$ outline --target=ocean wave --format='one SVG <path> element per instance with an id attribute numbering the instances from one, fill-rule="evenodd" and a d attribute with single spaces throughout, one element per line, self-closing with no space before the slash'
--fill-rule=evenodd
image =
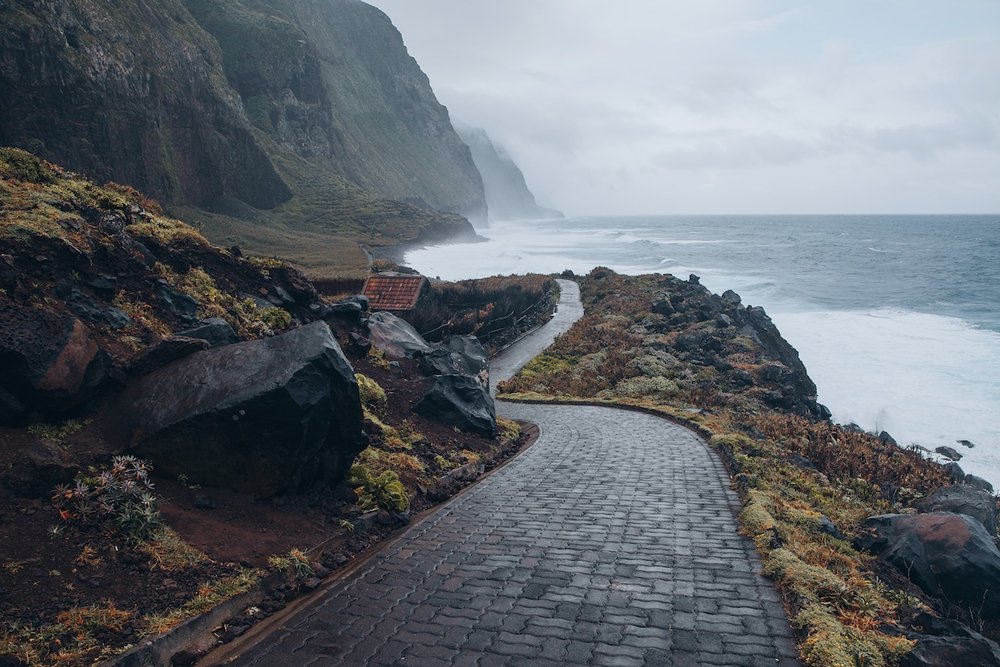
<path id="1" fill-rule="evenodd" d="M 963 457 L 962 467 L 995 483 L 1000 482 L 1000 424 L 995 417 L 1000 411 L 1000 360 L 995 351 L 1000 348 L 1000 333 L 982 328 L 960 318 L 892 308 L 855 311 L 803 311 L 768 309 L 783 335 L 798 351 L 819 391 L 819 400 L 832 409 L 835 421 L 856 423 L 868 430 L 888 430 L 900 444 L 916 443 L 931 448 L 965 438 L 981 445 Z"/>

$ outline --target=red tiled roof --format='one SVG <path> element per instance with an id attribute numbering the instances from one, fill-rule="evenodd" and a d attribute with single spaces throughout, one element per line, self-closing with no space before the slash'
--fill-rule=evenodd
<path id="1" fill-rule="evenodd" d="M 369 278 L 364 287 L 363 294 L 369 298 L 371 311 L 408 311 L 415 307 L 426 279 L 422 276 L 387 276 L 377 275 Z"/>

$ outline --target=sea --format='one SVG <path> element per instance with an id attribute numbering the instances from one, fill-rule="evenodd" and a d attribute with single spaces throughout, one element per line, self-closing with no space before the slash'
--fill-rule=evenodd
<path id="1" fill-rule="evenodd" d="M 432 246 L 408 252 L 404 262 L 426 275 L 449 280 L 531 272 L 550 273 L 568 270 L 583 274 L 599 264 L 627 274 L 668 273 L 685 278 L 695 273 L 712 292 L 737 291 L 745 304 L 763 306 L 784 336 L 797 349 L 818 389 L 818 399 L 831 409 L 835 422 L 856 424 L 872 432 L 888 431 L 900 445 L 919 444 L 931 450 L 946 444 L 962 453 L 961 468 L 1000 486 L 1000 215 L 806 215 L 760 216 L 721 216 L 582 217 L 569 219 L 496 223 L 478 232 L 487 239 L 481 243 Z M 968 440 L 974 448 L 956 444 Z"/>

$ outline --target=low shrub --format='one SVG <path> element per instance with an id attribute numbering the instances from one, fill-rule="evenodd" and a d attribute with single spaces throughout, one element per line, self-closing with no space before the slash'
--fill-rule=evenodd
<path id="1" fill-rule="evenodd" d="M 108 469 L 94 471 L 95 475 L 79 475 L 74 484 L 57 486 L 53 492 L 52 501 L 62 520 L 67 523 L 78 522 L 87 524 L 108 520 L 131 540 L 138 543 L 152 538 L 155 531 L 162 523 L 153 492 L 153 485 L 149 478 L 151 467 L 148 463 L 131 456 L 116 456 Z"/>

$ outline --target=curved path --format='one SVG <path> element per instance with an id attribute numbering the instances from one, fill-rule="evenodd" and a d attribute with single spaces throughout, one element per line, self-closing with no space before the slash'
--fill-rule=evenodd
<path id="1" fill-rule="evenodd" d="M 738 501 L 721 464 L 698 437 L 683 428 L 649 415 L 600 407 L 500 404 L 503 415 L 539 423 L 541 436 L 522 456 L 441 508 L 318 601 L 291 618 L 264 642 L 250 649 L 235 662 L 242 665 L 418 665 L 422 666 L 497 665 L 798 665 L 794 644 L 776 591 L 761 577 L 753 546 L 737 534 Z M 493 363 L 493 378 L 505 379 L 575 321 L 580 312 L 576 284 L 565 285 L 558 315 L 547 327 L 519 342 Z"/>

